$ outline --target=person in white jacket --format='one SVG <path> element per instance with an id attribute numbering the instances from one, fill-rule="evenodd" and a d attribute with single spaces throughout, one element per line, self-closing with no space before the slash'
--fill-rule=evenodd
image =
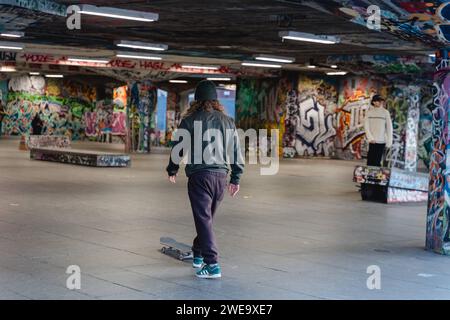
<path id="1" fill-rule="evenodd" d="M 365 131 L 366 137 L 369 142 L 369 149 L 367 159 L 367 166 L 381 166 L 381 162 L 385 148 L 391 149 L 393 137 L 392 120 L 389 111 L 384 108 L 385 100 L 379 95 L 374 95 L 371 101 L 372 106 L 368 109 L 365 120 Z"/>

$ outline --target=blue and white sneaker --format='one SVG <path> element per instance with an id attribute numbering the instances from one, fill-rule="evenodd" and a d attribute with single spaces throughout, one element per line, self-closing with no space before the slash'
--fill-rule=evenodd
<path id="1" fill-rule="evenodd" d="M 203 266 L 203 261 L 204 261 L 203 257 L 194 257 L 193 260 L 193 268 L 202 268 Z"/>
<path id="2" fill-rule="evenodd" d="M 209 279 L 221 278 L 221 269 L 219 265 L 217 264 L 211 265 L 205 264 L 202 269 L 196 272 L 196 276 L 200 278 Z"/>

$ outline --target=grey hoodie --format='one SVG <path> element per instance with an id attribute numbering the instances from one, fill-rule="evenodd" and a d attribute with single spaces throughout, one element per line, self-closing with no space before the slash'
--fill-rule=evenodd
<path id="1" fill-rule="evenodd" d="M 179 152 L 180 158 L 185 156 L 183 149 L 179 150 L 184 139 L 183 135 L 183 131 L 189 134 L 190 140 L 188 147 L 188 162 L 185 169 L 186 174 L 188 177 L 194 173 L 200 171 L 217 171 L 227 173 L 229 172 L 229 167 L 231 167 L 231 174 L 230 183 L 238 185 L 244 169 L 244 163 L 240 147 L 239 139 L 236 133 L 236 127 L 233 119 L 219 111 L 214 110 L 212 111 L 198 111 L 182 120 L 179 127 L 174 135 L 175 140 L 180 139 L 172 146 L 172 151 Z M 173 154 L 171 153 L 167 170 L 169 177 L 177 174 L 179 167 L 179 162 L 172 159 Z M 217 157 L 204 157 L 205 149 L 211 146 L 212 141 L 224 152 L 214 153 Z M 221 133 L 219 141 L 215 141 L 215 137 L 210 137 L 207 132 L 212 132 Z M 200 126 L 201 128 L 201 136 L 196 137 L 194 133 L 200 134 Z M 199 150 L 194 153 L 196 143 Z M 197 137 L 197 141 L 193 140 Z"/>

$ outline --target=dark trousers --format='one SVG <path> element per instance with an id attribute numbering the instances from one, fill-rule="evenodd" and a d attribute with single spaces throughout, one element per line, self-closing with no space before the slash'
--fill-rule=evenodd
<path id="1" fill-rule="evenodd" d="M 213 229 L 213 221 L 216 210 L 223 198 L 227 183 L 227 174 L 221 172 L 207 171 L 201 171 L 193 174 L 189 177 L 188 184 L 188 191 L 194 218 L 197 235 L 193 243 L 193 252 L 196 257 L 203 257 L 206 264 L 214 264 L 218 262 L 218 250 L 215 235 Z"/>
<path id="2" fill-rule="evenodd" d="M 367 159 L 367 165 L 370 166 L 378 166 L 378 167 L 382 166 L 381 163 L 385 148 L 385 144 L 384 144 L 373 143 L 369 144 L 369 149 Z"/>

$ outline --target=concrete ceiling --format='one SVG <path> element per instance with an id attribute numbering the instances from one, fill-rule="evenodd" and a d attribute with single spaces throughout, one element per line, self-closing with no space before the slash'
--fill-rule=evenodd
<path id="1" fill-rule="evenodd" d="M 377 32 L 353 21 L 355 17 L 342 12 L 341 8 L 354 9 L 362 5 L 368 6 L 368 1 L 339 1 L 325 0 L 321 1 L 233 0 L 212 1 L 206 0 L 99 0 L 83 1 L 61 0 L 52 1 L 44 0 L 0 0 L 0 30 L 5 28 L 25 31 L 26 36 L 19 41 L 27 43 L 27 50 L 37 53 L 79 54 L 94 55 L 112 55 L 117 48 L 113 42 L 117 40 L 141 41 L 168 44 L 169 50 L 164 53 L 168 55 L 170 61 L 204 63 L 240 64 L 238 61 L 252 59 L 253 54 L 269 54 L 296 58 L 296 64 L 285 68 L 290 69 L 300 69 L 313 58 L 315 62 L 326 63 L 328 57 L 338 55 L 425 55 L 433 51 L 438 42 L 420 37 L 402 36 L 395 32 Z M 69 30 L 66 26 L 66 17 L 62 13 L 66 6 L 83 3 L 100 6 L 113 6 L 118 8 L 159 13 L 159 21 L 148 23 L 82 15 L 81 30 Z M 342 43 L 331 45 L 316 44 L 294 41 L 282 41 L 278 32 L 288 30 L 339 36 Z M 20 3 L 20 6 L 4 5 L 8 3 Z M 406 2 L 393 0 L 388 3 L 401 3 Z M 39 8 L 35 6 L 36 2 L 43 4 Z"/>
<path id="2" fill-rule="evenodd" d="M 330 14 L 311 7 L 311 0 L 298 5 L 295 1 L 255 0 L 225 0 L 212 2 L 205 0 L 137 0 L 133 1 L 117 0 L 113 1 L 97 0 L 86 1 L 56 0 L 58 4 L 66 5 L 86 3 L 102 6 L 111 6 L 127 9 L 159 13 L 159 22 L 143 23 L 83 15 L 81 30 L 68 30 L 65 17 L 28 10 L 16 9 L 19 14 L 15 21 L 40 18 L 25 28 L 28 42 L 60 46 L 71 46 L 81 48 L 114 49 L 113 40 L 130 40 L 154 42 L 168 44 L 170 54 L 175 54 L 206 57 L 217 57 L 227 59 L 246 59 L 257 53 L 275 54 L 295 57 L 299 61 L 306 61 L 312 58 L 320 58 L 334 54 L 370 54 L 393 53 L 399 54 L 420 52 L 431 49 L 424 45 L 400 40 L 395 36 L 370 30 L 365 27 L 350 22 L 348 17 L 332 14 L 335 7 L 340 7 L 333 1 L 315 1 Z M 319 34 L 339 35 L 343 43 L 335 45 L 325 45 L 287 41 L 283 43 L 278 33 L 287 30 L 294 30 Z"/>

